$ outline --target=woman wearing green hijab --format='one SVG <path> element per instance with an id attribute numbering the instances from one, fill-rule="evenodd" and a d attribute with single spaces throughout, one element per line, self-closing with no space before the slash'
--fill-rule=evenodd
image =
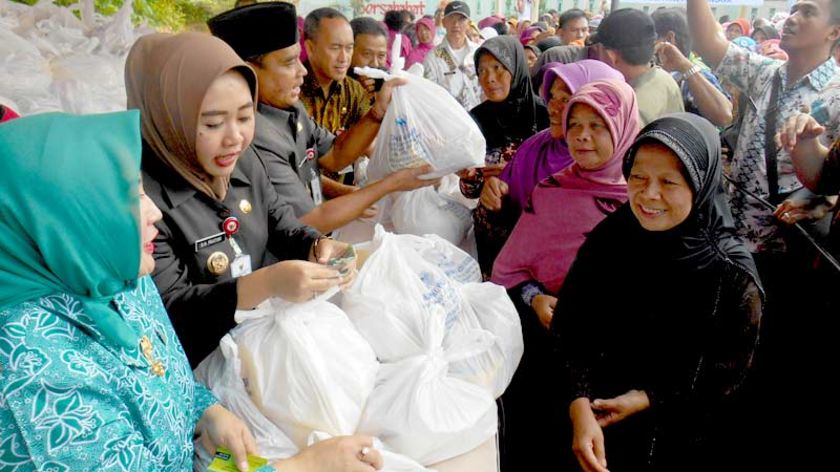
<path id="1" fill-rule="evenodd" d="M 219 405 L 207 389 L 196 383 L 149 274 L 154 267 L 151 242 L 157 233 L 154 224 L 162 216 L 140 186 L 141 143 L 137 111 L 87 117 L 48 113 L 0 125 L 0 235 L 0 378 L 0 470 L 192 470 L 193 434 L 202 434 L 214 445 L 226 445 L 241 453 L 255 449 L 246 425 Z"/>
<path id="2" fill-rule="evenodd" d="M 141 139 L 138 111 L 85 116 L 44 114 L 0 124 L 0 266 L 0 470 L 25 471 L 129 470 L 136 471 L 192 471 L 193 439 L 196 433 L 210 450 L 223 445 L 231 449 L 242 471 L 245 453 L 257 453 L 253 438 L 242 421 L 218 404 L 210 391 L 195 381 L 181 345 L 173 329 L 150 274 L 154 268 L 154 243 L 161 214 L 140 184 Z M 356 471 L 382 467 L 382 458 L 368 437 L 354 436 L 326 440 L 274 464 L 282 471 Z"/>

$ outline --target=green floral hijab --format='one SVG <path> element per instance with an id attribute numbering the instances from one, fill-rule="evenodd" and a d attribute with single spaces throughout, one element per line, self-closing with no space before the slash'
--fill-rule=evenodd
<path id="1" fill-rule="evenodd" d="M 11 121 L 0 125 L 0 309 L 55 293 L 69 293 L 80 299 L 93 328 L 109 340 L 122 347 L 136 346 L 139 338 L 112 306 L 113 296 L 135 286 L 140 263 L 139 180 L 141 148 L 139 112 L 130 111 L 110 114 L 79 116 L 57 113 L 43 114 Z"/>

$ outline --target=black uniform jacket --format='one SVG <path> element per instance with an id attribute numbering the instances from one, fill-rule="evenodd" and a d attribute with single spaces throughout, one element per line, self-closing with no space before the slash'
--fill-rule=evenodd
<path id="1" fill-rule="evenodd" d="M 191 364 L 195 366 L 218 345 L 221 338 L 235 325 L 234 316 L 237 304 L 236 279 L 232 277 L 230 263 L 222 274 L 215 276 L 208 264 L 211 255 L 221 251 L 231 263 L 235 258 L 234 248 L 224 234 L 221 223 L 230 216 L 238 219 L 240 226 L 234 237 L 243 254 L 249 255 L 253 272 L 277 260 L 306 259 L 313 243 L 320 235 L 316 230 L 299 222 L 289 205 L 276 193 L 263 168 L 252 154 L 244 153 L 237 163 L 230 180 L 230 186 L 224 201 L 220 202 L 196 190 L 174 171 L 167 167 L 144 146 L 143 179 L 146 192 L 161 210 L 163 218 L 156 226 L 161 231 L 155 242 L 154 256 L 156 261 L 153 277 Z"/>

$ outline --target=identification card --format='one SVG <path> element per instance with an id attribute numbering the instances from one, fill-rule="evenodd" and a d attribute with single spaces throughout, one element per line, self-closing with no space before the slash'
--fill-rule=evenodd
<path id="1" fill-rule="evenodd" d="M 218 448 L 213 460 L 209 466 L 206 472 L 239 472 L 231 451 L 225 448 Z M 248 455 L 247 459 L 249 472 L 254 472 L 273 471 L 275 467 L 271 467 L 267 459 L 257 456 Z"/>
<path id="2" fill-rule="evenodd" d="M 231 264 L 231 276 L 234 278 L 238 278 L 249 274 L 252 272 L 251 259 L 248 254 L 243 254 L 236 256 Z"/>
<path id="3" fill-rule="evenodd" d="M 310 185 L 313 199 L 315 206 L 319 206 L 323 203 L 323 199 L 322 190 L 320 182 L 320 176 L 315 175 L 311 180 Z"/>

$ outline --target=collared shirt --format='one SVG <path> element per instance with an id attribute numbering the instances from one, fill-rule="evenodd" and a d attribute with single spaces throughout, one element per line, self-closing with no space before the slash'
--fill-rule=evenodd
<path id="1" fill-rule="evenodd" d="M 787 63 L 752 52 L 730 43 L 728 51 L 715 72 L 722 81 L 730 83 L 747 96 L 739 139 L 731 163 L 728 163 L 730 177 L 741 187 L 766 199 L 769 195 L 765 154 L 765 143 L 766 115 L 771 106 L 778 107 L 775 126 L 777 132 L 787 119 L 801 111 L 803 105 L 810 105 L 812 116 L 828 129 L 824 137 L 828 143 L 835 139 L 840 121 L 840 85 L 837 81 L 838 69 L 833 58 L 829 58 L 792 86 L 787 86 Z M 785 246 L 772 211 L 730 185 L 729 196 L 737 230 L 751 252 L 784 252 Z M 789 153 L 780 148 L 777 153 L 778 185 L 780 196 L 801 188 Z M 779 91 L 777 104 L 770 104 L 772 85 L 776 73 L 780 75 L 782 87 Z"/>
<path id="2" fill-rule="evenodd" d="M 314 229 L 299 222 L 290 205 L 276 193 L 258 160 L 251 154 L 245 153 L 240 157 L 231 176 L 229 190 L 221 203 L 196 190 L 175 172 L 165 167 L 147 148 L 143 161 L 143 179 L 146 192 L 163 213 L 163 219 L 155 225 L 161 233 L 155 240 L 155 269 L 153 275 L 190 362 L 195 366 L 218 345 L 220 339 L 235 325 L 234 316 L 237 304 L 236 280 L 230 268 L 237 255 L 233 246 L 224 234 L 222 224 L 229 216 L 239 219 L 239 229 L 233 236 L 242 253 L 250 257 L 251 269 L 255 271 L 278 260 L 307 259 L 312 244 L 320 234 Z M 209 261 L 220 252 L 228 262 L 221 274 L 213 273 Z"/>
<path id="3" fill-rule="evenodd" d="M 682 96 L 678 86 L 672 76 L 659 67 L 654 67 L 627 83 L 635 90 L 640 118 L 640 126 L 643 127 L 666 114 L 684 111 Z"/>
<path id="4" fill-rule="evenodd" d="M 104 338 L 86 315 L 83 301 L 71 294 L 57 293 L 0 310 L 0 402 L 0 469 L 11 471 L 71 471 L 86 470 L 109 471 L 144 470 L 191 471 L 193 467 L 193 440 L 196 424 L 206 409 L 216 403 L 215 396 L 195 380 L 152 280 L 146 276 L 138 281 L 137 287 L 114 296 L 113 306 L 134 332 L 151 340 L 151 363 L 138 346 L 122 348 Z M 151 364 L 159 360 L 166 370 L 163 376 L 153 374 Z"/>
<path id="5" fill-rule="evenodd" d="M 300 100 L 304 105 L 310 117 L 319 125 L 334 134 L 348 129 L 368 113 L 370 105 L 368 93 L 360 83 L 349 76 L 340 81 L 333 81 L 325 94 L 308 61 L 306 67 L 308 71 L 301 89 Z"/>
<path id="6" fill-rule="evenodd" d="M 315 206 L 315 201 L 322 198 L 319 181 L 320 171 L 317 160 L 332 148 L 335 137 L 332 133 L 316 124 L 308 115 L 302 104 L 298 102 L 292 108 L 284 110 L 261 103 L 258 106 L 255 135 L 249 153 L 254 153 L 262 164 L 276 192 L 283 201 L 291 205 L 295 215 L 299 218 L 313 210 Z"/>
<path id="7" fill-rule="evenodd" d="M 470 41 L 466 41 L 465 45 L 467 49 L 464 60 L 460 62 L 456 60 L 457 55 L 452 51 L 447 39 L 445 39 L 429 53 L 424 60 L 424 77 L 436 83 L 445 89 L 468 111 L 481 103 L 482 99 L 482 91 L 479 84 L 474 61 L 474 54 L 478 46 Z"/>

